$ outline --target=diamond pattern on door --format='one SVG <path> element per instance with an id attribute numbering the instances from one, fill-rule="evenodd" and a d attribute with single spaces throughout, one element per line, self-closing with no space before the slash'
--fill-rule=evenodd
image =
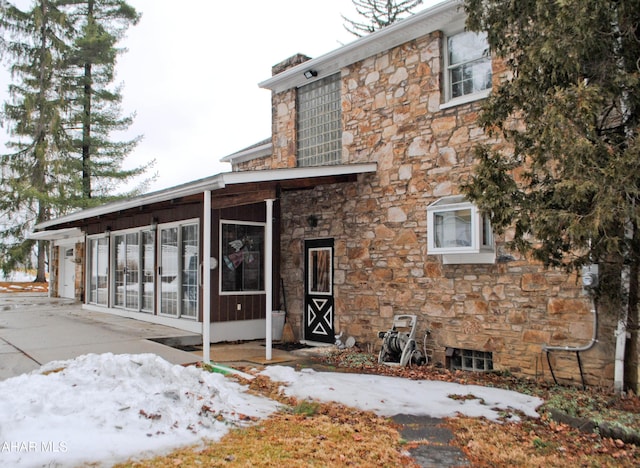
<path id="1" fill-rule="evenodd" d="M 305 242 L 305 311 L 304 336 L 306 340 L 330 343 L 334 343 L 334 308 L 333 285 L 333 239 L 318 239 Z"/>

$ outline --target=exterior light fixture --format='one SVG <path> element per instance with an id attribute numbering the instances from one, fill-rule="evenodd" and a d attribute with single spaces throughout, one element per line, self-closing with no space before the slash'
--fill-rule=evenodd
<path id="1" fill-rule="evenodd" d="M 318 76 L 318 72 L 315 70 L 308 70 L 304 72 L 304 75 L 306 79 L 310 79 Z"/>

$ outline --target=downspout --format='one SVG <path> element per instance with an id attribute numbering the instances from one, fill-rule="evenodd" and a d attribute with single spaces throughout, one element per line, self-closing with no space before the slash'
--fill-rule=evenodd
<path id="1" fill-rule="evenodd" d="M 210 361 L 210 330 L 211 284 L 211 190 L 205 190 L 203 194 L 204 199 L 203 206 L 203 259 L 202 263 L 203 267 L 203 321 L 202 326 L 203 362 L 208 364 Z"/>
<path id="2" fill-rule="evenodd" d="M 616 342 L 616 346 L 614 368 L 614 392 L 618 393 L 622 393 L 624 389 L 624 375 L 627 328 L 630 302 L 631 278 L 631 267 L 624 261 L 621 274 L 622 298 L 623 304 L 620 318 L 618 320 L 617 328 L 615 332 Z M 616 36 L 614 51 L 617 57 L 617 67 L 619 72 L 624 73 L 626 67 L 624 62 L 622 37 L 620 29 L 619 10 L 617 4 L 614 5 L 615 11 L 614 21 L 612 25 L 614 33 Z M 633 136 L 633 131 L 629 124 L 630 119 L 629 102 L 629 89 L 623 88 L 620 103 L 622 115 L 622 120 L 626 140 L 624 148 L 628 148 L 627 143 Z M 628 218 L 625 223 L 625 240 L 627 243 L 627 256 L 631 249 L 629 243 L 633 243 L 635 226 Z M 635 205 L 633 199 L 631 204 Z"/>
<path id="3" fill-rule="evenodd" d="M 274 199 L 266 199 L 266 216 L 265 239 L 265 271 L 266 313 L 266 351 L 265 359 L 269 362 L 272 358 L 272 326 L 273 276 L 273 205 Z"/>

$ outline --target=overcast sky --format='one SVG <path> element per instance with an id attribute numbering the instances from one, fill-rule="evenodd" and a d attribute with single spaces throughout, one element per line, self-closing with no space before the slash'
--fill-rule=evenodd
<path id="1" fill-rule="evenodd" d="M 359 19 L 351 0 L 245 0 L 241 2 L 204 0 L 128 0 L 142 15 L 141 22 L 129 29 L 126 39 L 119 44 L 129 50 L 118 58 L 116 82 L 123 84 L 123 112 L 136 114 L 128 136 L 143 135 L 143 140 L 128 158 L 127 166 L 141 165 L 155 158 L 158 178 L 147 190 L 158 190 L 230 170 L 230 165 L 218 161 L 223 157 L 269 137 L 271 132 L 271 92 L 258 87 L 258 83 L 270 77 L 273 65 L 297 53 L 302 53 L 314 58 L 327 53 L 357 39 L 345 30 L 341 14 L 353 19 Z M 0 100 L 6 100 L 7 73 L 1 75 Z M 441 0 L 426 0 L 416 11 L 435 4 Z M 0 135 L 0 152 L 4 152 L 5 135 Z M 30 0 L 21 0 L 14 3 L 30 5 Z"/>

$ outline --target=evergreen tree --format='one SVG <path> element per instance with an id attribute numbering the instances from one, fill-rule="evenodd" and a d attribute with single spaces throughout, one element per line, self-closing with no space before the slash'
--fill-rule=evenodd
<path id="1" fill-rule="evenodd" d="M 73 30 L 66 17 L 50 0 L 37 0 L 30 11 L 24 12 L 5 2 L 1 24 L 4 50 L 11 61 L 10 71 L 17 82 L 9 86 L 9 92 L 13 102 L 4 104 L 2 116 L 12 139 L 7 145 L 10 153 L 1 156 L 0 193 L 0 212 L 6 224 L 0 234 L 0 267 L 6 274 L 20 265 L 30 265 L 34 241 L 25 238 L 34 224 L 48 220 L 54 206 L 67 206 L 63 194 L 58 191 L 68 181 L 63 162 L 68 143 L 63 123 L 66 108 L 65 95 L 65 81 L 58 72 Z M 45 281 L 45 242 L 38 241 L 36 281 Z"/>
<path id="2" fill-rule="evenodd" d="M 618 336 L 623 350 L 627 330 L 637 334 L 638 314 L 638 269 L 640 262 L 640 143 L 638 139 L 640 106 L 640 0 L 577 0 L 551 1 L 465 0 L 469 29 L 486 31 L 493 54 L 503 61 L 509 74 L 487 101 L 480 121 L 489 134 L 502 134 L 511 145 L 509 149 L 496 150 L 488 146 L 477 147 L 477 170 L 464 192 L 486 212 L 490 213 L 493 226 L 500 231 L 509 230 L 510 246 L 532 256 L 549 267 L 560 267 L 570 270 L 592 263 L 599 263 L 601 275 L 597 296 L 598 305 L 618 313 L 619 323 Z M 616 389 L 621 391 L 621 382 L 616 382 Z"/>
<path id="3" fill-rule="evenodd" d="M 360 16 L 364 17 L 366 21 L 362 22 L 349 19 L 342 15 L 343 20 L 346 20 L 345 29 L 355 36 L 360 37 L 385 27 L 396 22 L 412 11 L 413 9 L 422 4 L 422 0 L 352 0 L 357 12 Z"/>
<path id="4" fill-rule="evenodd" d="M 122 170 L 122 162 L 138 143 L 139 138 L 127 141 L 113 141 L 110 137 L 113 132 L 127 129 L 133 121 L 131 116 L 122 117 L 120 107 L 122 96 L 120 87 L 108 88 L 113 83 L 116 58 L 123 51 L 116 48 L 116 44 L 131 25 L 137 24 L 140 14 L 123 0 L 59 0 L 59 4 L 74 22 L 78 34 L 67 57 L 67 73 L 74 81 L 71 103 L 72 110 L 67 118 L 73 147 L 72 151 L 77 157 L 77 164 L 80 168 L 82 185 L 78 192 L 78 206 L 92 206 L 112 197 L 113 189 L 119 183 L 127 181 L 146 172 L 152 163 L 128 170 Z M 132 196 L 135 192 L 123 196 Z"/>
<path id="5" fill-rule="evenodd" d="M 112 194 L 116 185 L 144 173 L 151 164 L 128 170 L 122 170 L 122 162 L 140 139 L 116 143 L 109 138 L 113 131 L 127 129 L 133 119 L 129 116 L 122 118 L 119 105 L 122 98 L 119 88 L 108 89 L 114 78 L 115 61 L 119 51 L 115 46 L 128 27 L 138 21 L 139 14 L 123 0 L 35 0 L 31 10 L 24 12 L 4 1 L 0 0 L 0 8 L 6 9 L 0 20 L 0 50 L 10 62 L 14 84 L 9 87 L 11 101 L 4 104 L 3 121 L 7 122 L 11 140 L 7 146 L 11 152 L 1 157 L 0 212 L 7 222 L 0 235 L 0 268 L 6 273 L 21 265 L 29 265 L 34 242 L 26 238 L 34 225 L 77 208 L 85 208 L 116 197 Z M 45 279 L 44 243 L 40 240 L 37 252 L 37 282 Z M 136 189 L 117 197 L 130 197 L 144 188 L 144 182 Z"/>

